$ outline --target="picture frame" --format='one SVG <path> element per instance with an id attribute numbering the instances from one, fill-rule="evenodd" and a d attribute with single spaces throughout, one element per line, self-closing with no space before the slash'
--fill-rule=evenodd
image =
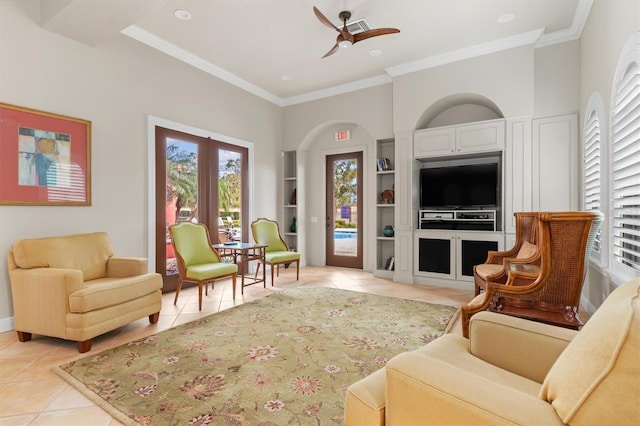
<path id="1" fill-rule="evenodd" d="M 91 206 L 91 121 L 4 103 L 0 103 L 0 205 L 39 206 Z"/>

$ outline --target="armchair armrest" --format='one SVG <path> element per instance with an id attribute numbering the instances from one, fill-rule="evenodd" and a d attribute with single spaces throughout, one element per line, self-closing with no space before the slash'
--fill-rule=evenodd
<path id="1" fill-rule="evenodd" d="M 537 382 L 542 383 L 549 370 L 558 357 L 577 333 L 577 331 L 491 312 L 478 312 L 470 321 L 470 352 L 475 356 L 501 368 Z"/>
<path id="2" fill-rule="evenodd" d="M 392 358 L 386 366 L 386 400 L 385 415 L 387 424 L 416 425 L 428 425 L 457 424 L 464 425 L 487 424 L 521 424 L 558 425 L 562 424 L 552 405 L 537 396 L 541 385 L 486 363 L 470 354 L 467 347 L 467 340 L 459 336 L 445 335 L 416 351 L 403 353 Z"/>
<path id="3" fill-rule="evenodd" d="M 515 258 L 519 250 L 515 247 L 507 251 L 489 251 L 488 253 L 487 260 L 483 263 L 492 264 L 502 264 L 505 258 Z"/>
<path id="4" fill-rule="evenodd" d="M 65 337 L 66 315 L 69 310 L 68 295 L 82 288 L 83 282 L 83 273 L 79 270 L 52 268 L 19 269 L 10 270 L 10 278 L 14 309 L 15 329 L 19 331 L 34 332 L 54 336 Z"/>
<path id="5" fill-rule="evenodd" d="M 110 257 L 107 261 L 107 267 L 106 271 L 107 277 L 114 278 L 119 278 L 136 276 L 148 273 L 148 259 L 144 258 L 130 257 Z"/>

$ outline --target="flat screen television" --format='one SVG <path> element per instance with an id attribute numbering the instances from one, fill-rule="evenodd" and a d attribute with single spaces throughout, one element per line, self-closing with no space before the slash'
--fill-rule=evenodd
<path id="1" fill-rule="evenodd" d="M 427 168 L 422 168 L 420 172 L 420 204 L 422 209 L 440 209 L 444 208 L 451 209 L 478 208 L 497 206 L 499 190 L 499 163 L 484 163 Z"/>

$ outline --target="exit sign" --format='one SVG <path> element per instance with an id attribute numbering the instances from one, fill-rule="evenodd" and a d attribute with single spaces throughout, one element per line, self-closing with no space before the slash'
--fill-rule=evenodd
<path id="1" fill-rule="evenodd" d="M 338 130 L 340 131 L 336 131 L 335 138 L 336 141 L 345 141 L 350 139 L 350 130 Z"/>

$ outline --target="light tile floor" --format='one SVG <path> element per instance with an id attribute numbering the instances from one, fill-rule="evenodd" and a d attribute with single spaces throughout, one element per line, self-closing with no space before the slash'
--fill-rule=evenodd
<path id="1" fill-rule="evenodd" d="M 77 353 L 76 343 L 58 339 L 34 335 L 32 341 L 20 344 L 14 331 L 0 333 L 0 425 L 83 425 L 122 425 L 49 370 L 53 367 L 86 355 Z M 295 281 L 295 269 L 281 270 L 274 288 L 268 283 L 266 289 L 259 284 L 245 288 L 243 297 L 237 293 L 235 302 L 232 297 L 230 280 L 216 282 L 215 286 L 203 299 L 202 312 L 198 310 L 197 286 L 183 289 L 175 307 L 173 301 L 175 293 L 168 293 L 163 296 L 163 304 L 158 323 L 150 326 L 146 317 L 94 339 L 91 352 L 97 352 L 243 303 L 289 287 L 303 285 L 331 287 L 442 304 L 460 306 L 473 298 L 473 291 L 418 285 L 403 284 L 373 277 L 371 273 L 341 268 L 317 267 L 303 267 L 300 273 L 300 281 Z M 459 316 L 451 332 L 462 333 Z"/>

